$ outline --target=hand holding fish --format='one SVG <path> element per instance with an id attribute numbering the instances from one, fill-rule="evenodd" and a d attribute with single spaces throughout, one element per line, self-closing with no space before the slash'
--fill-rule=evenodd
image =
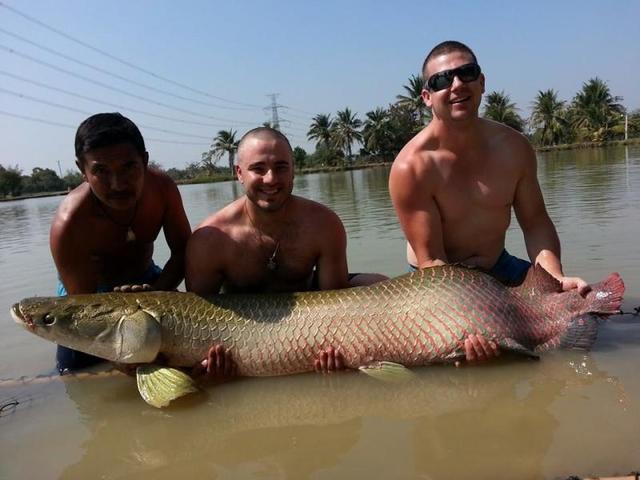
<path id="1" fill-rule="evenodd" d="M 344 358 L 341 351 L 330 346 L 329 348 L 320 352 L 314 363 L 314 368 L 317 373 L 330 373 L 334 371 L 343 370 L 346 368 L 344 364 Z"/>
<path id="2" fill-rule="evenodd" d="M 464 346 L 466 361 L 467 363 L 474 364 L 484 362 L 492 359 L 500 355 L 500 350 L 496 343 L 492 341 L 488 341 L 483 335 L 479 334 L 475 335 L 471 334 L 464 341 Z M 455 364 L 458 368 L 461 364 L 458 360 Z"/>
<path id="3" fill-rule="evenodd" d="M 194 377 L 201 377 L 206 380 L 210 380 L 218 382 L 223 382 L 229 380 L 237 375 L 237 367 L 230 350 L 225 349 L 223 345 L 218 344 L 213 346 L 208 350 L 206 358 L 199 363 L 193 368 L 192 373 Z"/>
<path id="4" fill-rule="evenodd" d="M 584 298 L 588 292 L 591 291 L 591 286 L 582 279 L 578 277 L 568 277 L 564 276 L 558 279 L 562 286 L 562 291 L 568 291 L 573 289 L 577 289 L 579 294 Z"/>
<path id="5" fill-rule="evenodd" d="M 126 284 L 128 285 L 123 285 L 114 287 L 113 291 L 123 293 L 130 293 L 146 291 L 152 291 L 154 290 L 152 286 L 148 284 L 136 284 L 130 285 Z"/>

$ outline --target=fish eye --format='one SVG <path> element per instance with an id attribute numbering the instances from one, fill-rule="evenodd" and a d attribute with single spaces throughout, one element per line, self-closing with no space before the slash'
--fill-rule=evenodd
<path id="1" fill-rule="evenodd" d="M 55 320 L 55 316 L 51 314 L 46 314 L 43 318 L 43 324 L 49 326 L 54 324 L 56 319 Z"/>

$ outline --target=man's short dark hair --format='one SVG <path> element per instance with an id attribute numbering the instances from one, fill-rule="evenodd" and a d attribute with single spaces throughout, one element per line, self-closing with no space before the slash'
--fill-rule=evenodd
<path id="1" fill-rule="evenodd" d="M 423 62 L 422 73 L 425 82 L 428 80 L 427 75 L 427 65 L 431 59 L 437 56 L 459 51 L 466 53 L 472 57 L 472 61 L 477 64 L 477 59 L 473 51 L 466 45 L 458 41 L 449 40 L 440 43 L 431 50 Z"/>
<path id="2" fill-rule="evenodd" d="M 247 140 L 254 137 L 263 139 L 268 138 L 276 138 L 281 140 L 285 142 L 291 152 L 294 152 L 289 141 L 285 135 L 280 131 L 270 127 L 261 126 L 248 131 L 243 135 L 239 141 L 238 146 L 238 153 L 241 149 L 241 148 L 246 141 Z"/>
<path id="3" fill-rule="evenodd" d="M 75 138 L 75 154 L 78 161 L 82 162 L 85 154 L 90 151 L 99 148 L 126 143 L 133 145 L 137 152 L 142 155 L 146 152 L 144 140 L 137 126 L 129 119 L 118 113 L 100 113 L 91 116 L 83 121 L 78 127 Z"/>

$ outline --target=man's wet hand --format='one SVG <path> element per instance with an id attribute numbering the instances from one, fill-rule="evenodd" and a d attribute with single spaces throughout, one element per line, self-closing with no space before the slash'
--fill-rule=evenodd
<path id="1" fill-rule="evenodd" d="M 471 334 L 465 339 L 464 344 L 465 355 L 467 363 L 474 364 L 484 362 L 500 355 L 500 351 L 496 343 L 488 340 L 482 334 L 475 335 Z M 460 366 L 460 362 L 456 362 L 456 366 Z"/>
<path id="2" fill-rule="evenodd" d="M 127 285 L 122 285 L 114 287 L 113 291 L 123 293 L 132 293 L 146 291 L 152 291 L 153 289 L 151 285 L 147 284 L 134 284 L 130 285 L 126 284 Z"/>
<path id="3" fill-rule="evenodd" d="M 196 377 L 200 376 L 206 380 L 221 381 L 229 380 L 237 375 L 237 366 L 233 359 L 231 351 L 225 349 L 224 345 L 216 345 L 210 348 L 205 359 L 195 366 L 192 373 Z"/>
<path id="4" fill-rule="evenodd" d="M 320 352 L 314 362 L 314 368 L 317 373 L 328 373 L 339 370 L 345 370 L 344 359 L 340 350 L 337 350 L 332 347 L 330 347 L 325 350 Z"/>
<path id="5" fill-rule="evenodd" d="M 559 280 L 561 283 L 563 291 L 567 291 L 577 289 L 579 294 L 583 297 L 587 296 L 586 295 L 591 289 L 590 285 L 582 279 L 578 277 L 561 277 Z"/>

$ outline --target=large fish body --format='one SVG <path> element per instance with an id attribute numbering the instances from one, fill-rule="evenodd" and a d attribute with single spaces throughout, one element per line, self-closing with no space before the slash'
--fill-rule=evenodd
<path id="1" fill-rule="evenodd" d="M 26 299 L 12 307 L 13 318 L 30 331 L 56 343 L 116 362 L 129 363 L 152 363 L 159 357 L 168 365 L 190 367 L 203 359 L 211 346 L 221 344 L 231 351 L 240 376 L 263 376 L 290 374 L 312 370 L 319 352 L 331 347 L 340 349 L 347 367 L 357 368 L 385 361 L 411 366 L 447 361 L 463 356 L 463 341 L 469 334 L 481 334 L 504 348 L 531 354 L 557 347 L 587 348 L 595 341 L 598 317 L 618 313 L 625 287 L 619 275 L 611 274 L 606 280 L 592 286 L 591 292 L 584 298 L 575 291 L 562 292 L 558 282 L 540 267 L 532 268 L 521 286 L 508 288 L 480 270 L 448 265 L 424 269 L 370 286 L 340 290 L 286 294 L 218 295 L 205 298 L 191 293 L 170 292 L 114 293 Z"/>

